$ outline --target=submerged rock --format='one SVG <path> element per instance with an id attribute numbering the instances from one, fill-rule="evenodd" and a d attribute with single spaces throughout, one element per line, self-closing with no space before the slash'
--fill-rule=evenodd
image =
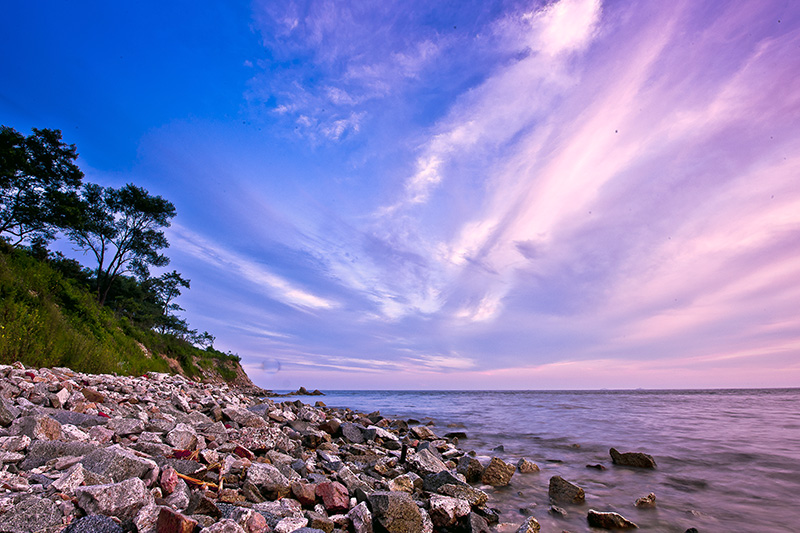
<path id="1" fill-rule="evenodd" d="M 566 503 L 579 504 L 585 502 L 585 494 L 582 488 L 566 480 L 559 476 L 554 476 L 550 478 L 548 495 L 550 499 L 557 503 Z"/>
<path id="2" fill-rule="evenodd" d="M 639 508 L 656 508 L 656 495 L 651 492 L 646 497 L 638 498 L 635 502 L 635 506 Z"/>

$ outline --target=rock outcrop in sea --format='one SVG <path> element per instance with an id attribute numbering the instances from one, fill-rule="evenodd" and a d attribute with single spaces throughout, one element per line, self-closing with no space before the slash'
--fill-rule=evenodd
<path id="1" fill-rule="evenodd" d="M 327 408 L 321 401 L 312 407 L 299 401 L 264 400 L 257 390 L 194 382 L 178 375 L 152 373 L 139 377 L 85 374 L 64 368 L 34 369 L 18 364 L 0 366 L 0 532 L 108 532 L 173 533 L 202 531 L 208 533 L 293 533 L 372 532 L 411 533 L 442 531 L 489 532 L 498 515 L 487 507 L 488 495 L 471 482 L 500 487 L 507 485 L 517 468 L 495 457 L 486 466 L 457 447 L 459 435 L 441 439 L 431 428 L 346 409 Z M 540 525 L 531 515 L 520 523 L 519 532 L 535 532 Z M 535 473 L 537 466 L 525 460 L 518 468 Z"/>

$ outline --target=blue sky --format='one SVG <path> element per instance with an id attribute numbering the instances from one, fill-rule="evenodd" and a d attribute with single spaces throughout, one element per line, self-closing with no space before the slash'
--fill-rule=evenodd
<path id="1" fill-rule="evenodd" d="M 216 334 L 218 348 L 239 353 L 250 376 L 264 388 L 459 388 L 501 389 L 800 386 L 800 125 L 800 7 L 791 1 L 681 2 L 559 0 L 551 2 L 311 2 L 75 4 L 56 2 L 8 4 L 0 21 L 0 122 L 26 132 L 32 127 L 60 128 L 68 142 L 77 144 L 87 180 L 116 187 L 131 181 L 175 202 L 178 213 L 169 232 L 171 265 L 193 281 L 180 301 L 192 326 Z"/>

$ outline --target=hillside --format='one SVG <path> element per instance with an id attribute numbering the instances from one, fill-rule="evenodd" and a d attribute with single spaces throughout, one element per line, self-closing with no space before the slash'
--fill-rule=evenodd
<path id="1" fill-rule="evenodd" d="M 94 294 L 78 278 L 65 274 L 63 266 L 44 258 L 38 258 L 23 250 L 13 249 L 0 241 L 0 364 L 12 364 L 15 360 L 34 367 L 66 367 L 86 373 L 114 373 L 122 375 L 140 375 L 149 371 L 177 373 L 192 379 L 209 382 L 228 382 L 241 387 L 255 387 L 240 366 L 238 356 L 221 352 L 211 347 L 200 349 L 177 335 L 160 333 L 138 325 L 117 311 L 99 305 Z"/>

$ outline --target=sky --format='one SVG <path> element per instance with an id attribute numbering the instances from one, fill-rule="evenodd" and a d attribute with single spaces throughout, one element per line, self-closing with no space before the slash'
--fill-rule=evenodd
<path id="1" fill-rule="evenodd" d="M 593 0 L 331 1 L 175 2 L 53 2 L 7 2 L 0 23 L 0 122 L 28 134 L 33 127 L 61 129 L 66 142 L 77 144 L 86 181 L 117 187 L 132 182 L 175 203 L 177 214 L 168 230 L 170 266 L 192 281 L 178 302 L 191 326 L 216 335 L 215 348 L 238 353 L 253 382 L 268 389 L 548 389 L 800 387 L 800 4 L 792 0 L 699 1 Z"/>

